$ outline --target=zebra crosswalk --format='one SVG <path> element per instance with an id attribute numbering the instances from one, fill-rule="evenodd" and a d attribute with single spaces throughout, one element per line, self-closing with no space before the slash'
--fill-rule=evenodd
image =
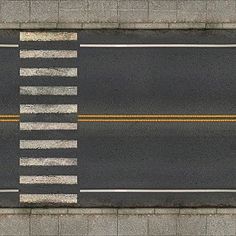
<path id="1" fill-rule="evenodd" d="M 77 150 L 78 146 L 77 133 L 77 117 L 78 107 L 76 98 L 78 95 L 78 75 L 77 62 L 78 50 L 76 42 L 77 40 L 77 33 L 71 32 L 20 32 L 20 61 L 21 65 L 20 72 L 20 113 L 21 117 L 20 122 L 20 137 L 19 144 L 20 154 L 19 158 L 20 162 L 20 175 L 19 179 L 20 189 L 20 204 L 76 204 L 79 190 L 78 187 L 78 171 Z M 69 46 L 71 50 L 63 50 L 58 42 L 62 42 Z M 45 47 L 49 41 L 52 48 Z M 66 81 L 65 85 L 60 81 Z"/>

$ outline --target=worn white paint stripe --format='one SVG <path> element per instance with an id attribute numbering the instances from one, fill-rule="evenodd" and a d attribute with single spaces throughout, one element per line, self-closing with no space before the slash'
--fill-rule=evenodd
<path id="1" fill-rule="evenodd" d="M 77 148 L 77 140 L 20 140 L 20 149 L 64 149 Z"/>
<path id="2" fill-rule="evenodd" d="M 31 114 L 48 113 L 77 113 L 77 104 L 68 104 L 58 105 L 52 104 L 54 105 L 48 104 L 21 104 L 20 107 L 20 113 L 22 114 L 26 113 L 27 114 Z"/>
<path id="3" fill-rule="evenodd" d="M 77 33 L 73 32 L 20 32 L 20 41 L 72 41 L 77 40 Z"/>
<path id="4" fill-rule="evenodd" d="M 80 189 L 80 192 L 91 193 L 228 193 L 236 193 L 236 189 Z"/>
<path id="5" fill-rule="evenodd" d="M 20 166 L 76 166 L 77 164 L 77 158 L 26 158 L 22 157 L 21 159 L 20 157 Z"/>
<path id="6" fill-rule="evenodd" d="M 77 95 L 77 87 L 75 86 L 21 86 L 20 89 L 20 95 L 70 95 L 68 96 Z"/>
<path id="7" fill-rule="evenodd" d="M 236 44 L 80 44 L 80 47 L 83 48 L 235 48 L 236 46 Z"/>
<path id="8" fill-rule="evenodd" d="M 0 44 L 0 48 L 16 48 L 20 46 L 17 44 Z"/>
<path id="9" fill-rule="evenodd" d="M 20 181 L 19 179 L 20 184 L 66 184 L 70 185 L 79 183 L 77 181 L 77 176 L 73 176 L 59 175 L 52 175 L 48 176 L 20 176 Z"/>
<path id="10" fill-rule="evenodd" d="M 23 203 L 48 203 L 63 204 L 67 203 L 68 204 L 76 204 L 77 202 L 77 194 L 20 194 L 20 202 Z"/>
<path id="11" fill-rule="evenodd" d="M 0 189 L 0 193 L 12 193 L 19 192 L 19 189 Z"/>
<path id="12" fill-rule="evenodd" d="M 40 122 L 21 122 L 20 125 L 20 130 L 77 130 L 77 123 L 58 123 Z"/>
<path id="13" fill-rule="evenodd" d="M 20 53 L 20 58 L 77 58 L 77 51 L 75 50 L 21 50 Z"/>
<path id="14" fill-rule="evenodd" d="M 77 77 L 77 68 L 62 68 L 58 67 L 60 68 L 20 68 L 20 76 L 28 77 L 35 76 L 40 76 L 57 77 Z"/>

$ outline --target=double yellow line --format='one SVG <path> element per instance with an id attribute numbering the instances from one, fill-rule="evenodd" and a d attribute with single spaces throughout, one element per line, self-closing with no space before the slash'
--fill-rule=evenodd
<path id="1" fill-rule="evenodd" d="M 183 114 L 179 115 L 175 114 L 159 114 L 161 115 L 153 114 L 81 114 L 77 117 L 78 122 L 236 122 L 236 115 L 227 115 L 219 114 L 221 115 L 213 114 L 201 114 L 195 115 Z M 0 115 L 0 122 L 19 122 L 20 120 L 20 115 L 8 114 L 2 114 L 4 115 Z"/>
<path id="2" fill-rule="evenodd" d="M 81 122 L 236 122 L 236 115 L 221 115 L 213 114 L 215 115 L 205 114 L 191 115 L 183 114 L 179 115 L 175 114 L 168 114 L 162 115 L 152 114 L 115 114 L 82 114 L 78 115 L 78 121 Z"/>
<path id="3" fill-rule="evenodd" d="M 0 115 L 0 122 L 19 122 L 20 120 L 20 115 L 6 114 L 2 115 Z"/>

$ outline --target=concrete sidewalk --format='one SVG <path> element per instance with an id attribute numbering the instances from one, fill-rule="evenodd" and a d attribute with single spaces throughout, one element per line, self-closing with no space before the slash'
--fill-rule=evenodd
<path id="1" fill-rule="evenodd" d="M 83 28 L 90 29 L 98 28 L 144 29 L 163 29 L 172 28 L 176 29 L 195 28 L 225 28 L 230 29 L 236 28 L 236 0 L 155 0 L 0 0 L 0 28 L 20 28 L 25 29 L 44 28 L 75 28 L 79 29 Z"/>
<path id="2" fill-rule="evenodd" d="M 188 208 L 155 208 L 120 209 L 110 208 L 111 209 L 93 208 L 55 208 L 45 209 L 39 208 L 35 209 L 23 208 L 19 209 L 3 208 L 0 211 L 0 235 L 14 236 L 17 235 L 54 236 L 59 235 L 63 236 L 82 235 L 127 235 L 143 235 L 198 235 L 236 235 L 235 225 L 236 221 L 236 208 L 198 208 L 194 209 Z"/>

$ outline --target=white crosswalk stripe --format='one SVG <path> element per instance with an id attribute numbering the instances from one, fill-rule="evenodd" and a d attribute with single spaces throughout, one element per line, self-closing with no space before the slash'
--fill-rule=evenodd
<path id="1" fill-rule="evenodd" d="M 77 184 L 77 176 L 70 176 L 56 175 L 54 176 L 20 176 L 20 184 L 69 184 L 69 185 L 73 184 Z"/>
<path id="2" fill-rule="evenodd" d="M 20 76 L 26 77 L 39 76 L 57 77 L 77 77 L 77 68 L 20 68 Z"/>
<path id="3" fill-rule="evenodd" d="M 78 183 L 78 173 L 76 172 L 78 163 L 77 158 L 77 151 L 78 145 L 77 136 L 78 128 L 77 119 L 78 105 L 76 99 L 78 95 L 78 71 L 77 67 L 78 47 L 76 42 L 77 38 L 77 33 L 73 32 L 20 32 L 20 58 L 23 66 L 20 70 L 20 97 L 21 101 L 20 108 L 21 119 L 19 128 L 21 137 L 19 141 L 20 157 L 19 156 L 20 174 L 20 190 L 20 203 L 34 204 L 33 203 L 48 205 L 46 204 L 76 204 L 79 190 L 75 187 Z M 47 194 L 36 186 L 43 185 L 43 189 Z M 58 185 L 63 185 L 63 195 Z M 42 174 L 44 169 L 47 168 L 46 174 Z M 51 185 L 53 185 L 53 191 L 51 191 Z M 45 42 L 50 42 L 46 46 Z M 56 190 L 59 194 L 54 194 Z M 52 45 L 51 49 L 48 45 Z"/>
<path id="4" fill-rule="evenodd" d="M 73 41 L 77 40 L 77 33 L 71 32 L 20 32 L 20 41 Z"/>
<path id="5" fill-rule="evenodd" d="M 64 123 L 40 122 L 21 122 L 20 125 L 20 130 L 77 130 L 77 123 Z"/>
<path id="6" fill-rule="evenodd" d="M 77 104 L 56 104 L 50 105 L 52 104 L 21 104 L 20 107 L 20 113 L 23 114 L 32 114 L 49 113 L 77 113 Z"/>
<path id="7" fill-rule="evenodd" d="M 33 158 L 23 157 L 21 158 L 20 159 L 20 166 L 76 166 L 77 164 L 77 158 Z"/>
<path id="8" fill-rule="evenodd" d="M 33 95 L 31 96 L 39 95 L 37 96 L 46 95 L 66 95 L 70 96 L 77 95 L 77 87 L 75 86 L 20 86 L 20 95 Z"/>
<path id="9" fill-rule="evenodd" d="M 77 51 L 75 50 L 21 50 L 20 53 L 20 58 L 77 58 Z"/>
<path id="10" fill-rule="evenodd" d="M 20 194 L 20 202 L 23 203 L 45 203 L 64 204 L 76 204 L 77 202 L 77 194 Z"/>
<path id="11" fill-rule="evenodd" d="M 77 140 L 20 140 L 20 149 L 64 149 L 77 148 Z"/>

